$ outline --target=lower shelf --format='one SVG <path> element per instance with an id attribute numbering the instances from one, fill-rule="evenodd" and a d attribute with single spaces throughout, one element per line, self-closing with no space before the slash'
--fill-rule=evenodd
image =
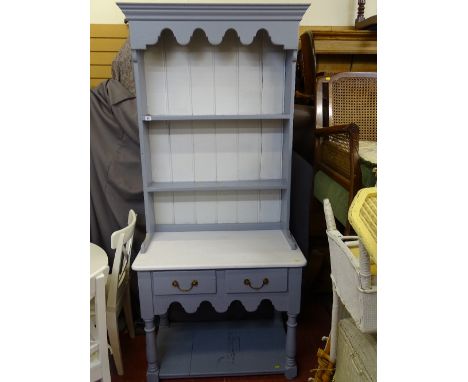
<path id="1" fill-rule="evenodd" d="M 157 335 L 158 343 L 158 355 L 160 362 L 160 378 L 169 378 L 234 375 L 279 374 L 284 372 L 286 356 L 285 349 L 286 334 L 281 319 L 273 320 L 237 321 L 192 323 L 171 323 L 169 327 L 161 326 Z"/>

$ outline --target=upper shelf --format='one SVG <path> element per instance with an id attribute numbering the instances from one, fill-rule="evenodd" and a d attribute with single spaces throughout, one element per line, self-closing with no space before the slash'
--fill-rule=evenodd
<path id="1" fill-rule="evenodd" d="M 291 114 L 259 114 L 253 115 L 254 114 L 250 115 L 146 115 L 143 117 L 143 121 L 193 121 L 216 120 L 287 120 L 291 118 Z"/>
<path id="2" fill-rule="evenodd" d="M 299 2 L 286 4 L 266 3 L 229 4 L 225 3 L 194 4 L 180 3 L 117 3 L 129 22 L 130 28 L 130 42 L 133 49 L 145 49 L 149 46 L 157 43 L 163 30 L 168 29 L 172 31 L 178 43 L 184 45 L 189 43 L 195 30 L 200 29 L 204 31 L 210 43 L 214 45 L 220 44 L 226 32 L 231 29 L 236 31 L 242 44 L 247 45 L 251 43 L 259 30 L 266 30 L 274 44 L 293 50 L 297 49 L 297 33 L 299 23 L 310 3 Z"/>
<path id="3" fill-rule="evenodd" d="M 288 188 L 286 179 L 269 179 L 267 180 L 250 180 L 228 181 L 211 181 L 189 182 L 152 182 L 146 190 L 150 192 L 166 192 L 189 191 L 218 191 L 251 190 L 261 190 L 284 189 Z"/>

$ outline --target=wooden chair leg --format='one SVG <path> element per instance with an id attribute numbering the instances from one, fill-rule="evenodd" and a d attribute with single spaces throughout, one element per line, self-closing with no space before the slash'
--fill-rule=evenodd
<path id="1" fill-rule="evenodd" d="M 123 308 L 125 320 L 129 333 L 130 338 L 135 338 L 134 322 L 133 319 L 131 303 L 130 291 L 128 288 L 125 293 L 123 304 Z"/>
<path id="2" fill-rule="evenodd" d="M 105 382 L 111 382 L 110 369 L 109 360 L 107 356 L 106 361 L 103 366 L 103 374 L 102 381 Z"/>
<path id="3" fill-rule="evenodd" d="M 123 375 L 124 373 L 122 360 L 120 343 L 118 327 L 118 318 L 116 313 L 112 312 L 107 312 L 107 326 L 110 345 L 112 349 L 113 356 L 117 371 L 118 375 Z"/>

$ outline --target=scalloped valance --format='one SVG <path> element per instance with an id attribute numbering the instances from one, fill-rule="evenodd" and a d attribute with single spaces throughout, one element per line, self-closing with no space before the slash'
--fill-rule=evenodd
<path id="1" fill-rule="evenodd" d="M 168 29 L 172 31 L 178 43 L 182 45 L 188 44 L 195 30 L 200 29 L 204 31 L 210 43 L 214 45 L 220 44 L 226 32 L 231 29 L 235 30 L 242 44 L 247 45 L 251 43 L 259 31 L 263 29 L 268 33 L 273 44 L 280 45 L 287 49 L 297 50 L 299 23 L 304 13 L 308 9 L 308 4 L 206 4 L 132 3 L 117 3 L 125 15 L 130 24 L 130 42 L 133 49 L 145 49 L 149 46 L 157 43 L 163 30 Z"/>

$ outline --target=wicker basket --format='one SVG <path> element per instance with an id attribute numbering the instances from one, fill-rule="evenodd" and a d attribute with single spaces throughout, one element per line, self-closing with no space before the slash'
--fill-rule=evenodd
<path id="1" fill-rule="evenodd" d="M 341 234 L 336 230 L 332 231 L 327 231 L 330 252 L 331 270 L 331 277 L 336 293 L 360 330 L 365 333 L 377 332 L 377 277 L 371 275 L 371 285 L 369 289 L 363 289 L 362 281 L 358 262 Z M 358 239 L 350 237 L 346 237 L 350 239 Z"/>
<path id="2" fill-rule="evenodd" d="M 364 245 L 359 236 L 343 236 L 336 228 L 334 220 L 333 211 L 328 199 L 324 199 L 324 209 L 327 225 L 327 232 L 330 254 L 331 272 L 334 294 L 333 305 L 337 307 L 340 300 L 355 322 L 357 327 L 364 333 L 372 333 L 377 331 L 377 270 L 376 263 L 371 258 L 366 248 L 372 248 L 373 258 L 377 259 L 376 248 L 376 242 L 372 242 L 372 237 L 376 238 L 376 207 L 377 192 L 375 188 L 361 189 L 356 196 L 350 208 L 349 214 L 351 222 L 361 222 L 357 230 L 366 237 Z M 336 313 L 332 318 L 332 332 L 337 324 Z M 372 205 L 370 209 L 373 213 L 369 214 L 369 205 Z M 333 357 L 336 349 L 333 349 Z M 371 235 L 368 230 L 372 231 Z"/>
<path id="3" fill-rule="evenodd" d="M 338 334 L 337 357 L 336 370 L 333 381 L 338 382 L 377 382 L 377 343 L 376 336 L 371 334 L 364 334 L 357 328 L 352 319 L 341 319 L 338 325 Z"/>
<path id="4" fill-rule="evenodd" d="M 348 216 L 351 225 L 354 229 L 363 243 L 365 248 L 374 262 L 377 263 L 377 187 L 368 187 L 360 190 L 356 195 L 349 209 Z"/>

